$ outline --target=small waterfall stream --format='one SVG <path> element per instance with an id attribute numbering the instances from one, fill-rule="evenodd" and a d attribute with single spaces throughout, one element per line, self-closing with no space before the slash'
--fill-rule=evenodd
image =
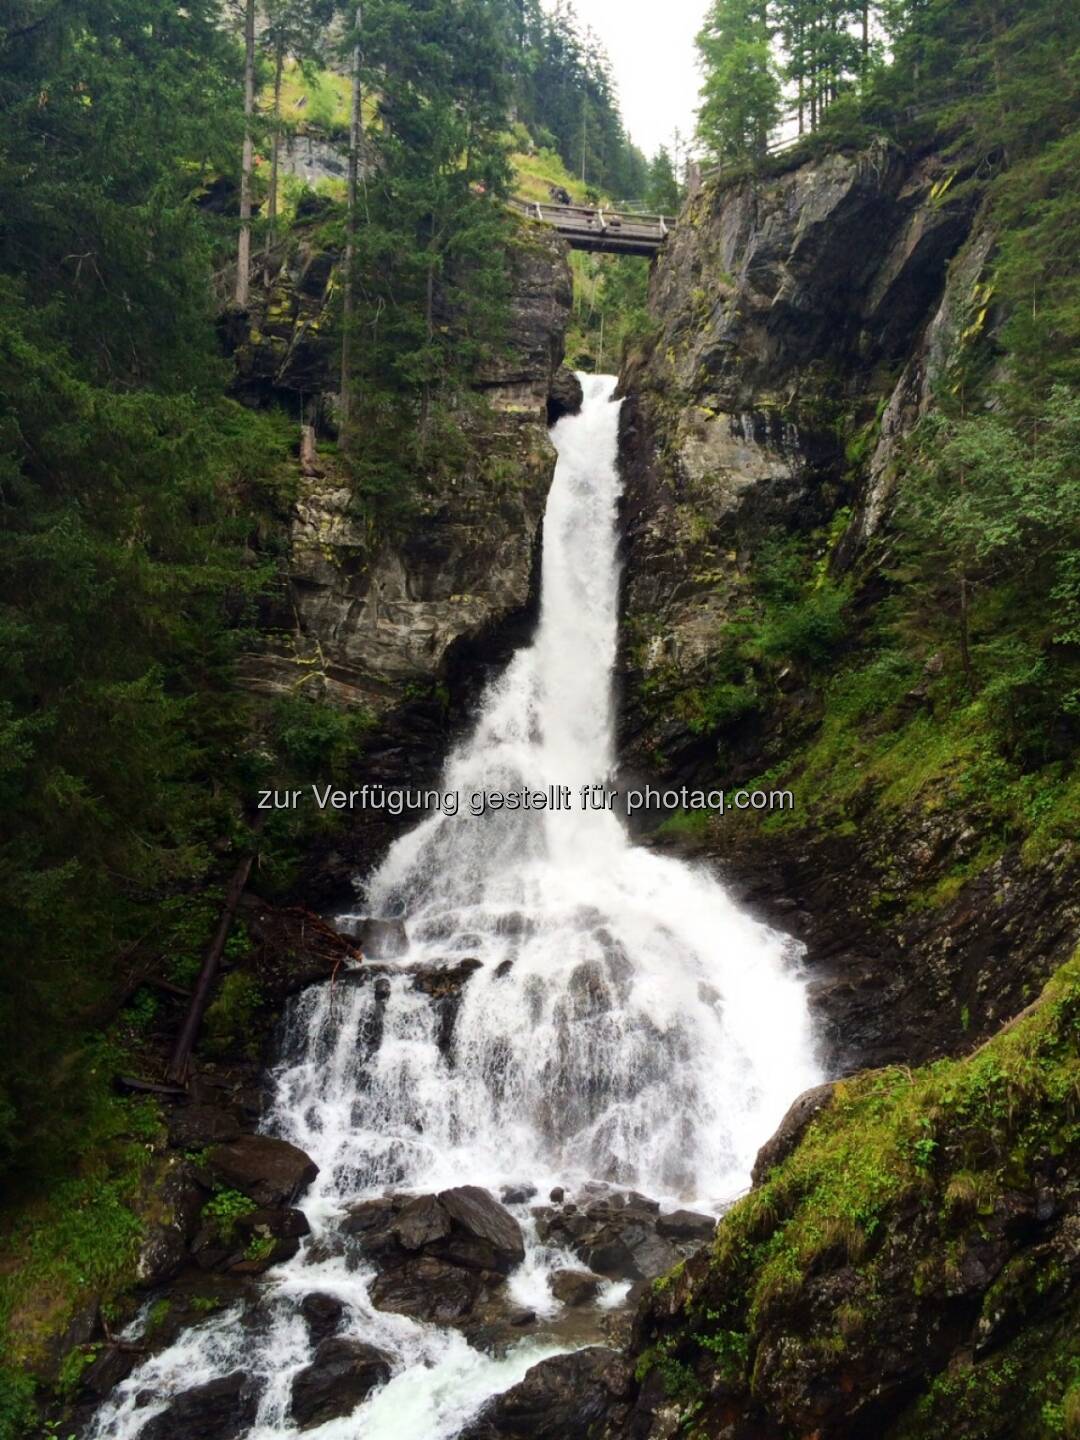
<path id="1" fill-rule="evenodd" d="M 584 377 L 585 407 L 551 432 L 560 456 L 545 516 L 541 616 L 534 643 L 519 652 L 485 697 L 473 732 L 448 760 L 442 787 L 461 795 L 570 787 L 572 808 L 435 813 L 397 842 L 365 890 L 363 914 L 405 919 L 410 944 L 376 982 L 313 987 L 292 1002 L 265 1130 L 302 1146 L 321 1168 L 302 1204 L 313 1230 L 297 1256 L 264 1276 L 256 1313 L 236 1307 L 213 1316 L 140 1366 L 97 1414 L 90 1440 L 133 1440 L 172 1394 L 241 1368 L 260 1382 L 259 1410 L 248 1440 L 283 1440 L 298 1433 L 288 1413 L 291 1379 L 313 1356 L 299 1301 L 318 1290 L 344 1302 L 343 1333 L 374 1344 L 393 1358 L 393 1378 L 350 1415 L 303 1432 L 327 1440 L 450 1440 L 488 1398 L 515 1383 L 535 1361 L 575 1343 L 558 1329 L 561 1307 L 547 1284 L 553 1269 L 582 1262 L 540 1239 L 527 1202 L 510 1203 L 526 1237 L 526 1258 L 506 1282 L 511 1300 L 539 1317 L 533 1331 L 493 1355 L 469 1345 L 460 1332 L 380 1310 L 371 1301 L 372 1270 L 349 1260 L 334 1240 L 347 1207 L 389 1191 L 424 1193 L 464 1184 L 537 1193 L 603 1186 L 633 1188 L 670 1208 L 689 1205 L 715 1213 L 745 1185 L 755 1152 L 796 1094 L 819 1079 L 796 946 L 741 912 L 705 870 L 633 845 L 612 809 L 581 809 L 579 787 L 607 782 L 614 768 L 612 674 L 617 635 L 616 440 L 618 413 L 610 377 Z M 414 982 L 417 972 L 479 961 L 461 990 L 448 1044 L 444 1014 Z M 617 1306 L 629 1287 L 609 1280 L 599 1293 L 598 1308 Z"/>

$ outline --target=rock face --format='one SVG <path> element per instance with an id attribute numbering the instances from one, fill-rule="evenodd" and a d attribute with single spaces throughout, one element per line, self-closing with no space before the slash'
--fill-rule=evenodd
<path id="1" fill-rule="evenodd" d="M 492 408 L 469 435 L 468 457 L 449 489 L 441 482 L 428 493 L 421 489 L 404 538 L 373 540 L 367 521 L 354 504 L 350 481 L 328 463 L 304 479 L 291 526 L 286 597 L 279 614 L 266 617 L 277 632 L 244 662 L 243 673 L 251 689 L 270 695 L 287 693 L 302 672 L 310 675 L 306 683 L 340 704 L 362 706 L 380 716 L 400 705 L 405 691 L 428 692 L 450 678 L 457 652 L 488 645 L 492 632 L 526 612 L 533 596 L 534 549 L 555 458 L 546 434 L 548 396 L 560 359 L 571 302 L 570 276 L 561 241 L 532 227 L 511 250 L 510 334 L 513 346 L 475 380 Z M 314 396 L 332 391 L 335 350 L 324 345 L 327 293 L 337 256 L 307 250 L 303 241 L 254 318 L 254 332 L 235 351 L 241 386 L 270 373 L 274 389 Z"/>
<path id="2" fill-rule="evenodd" d="M 462 460 L 451 476 L 413 476 L 408 524 L 396 532 L 376 527 L 355 499 L 353 479 L 328 455 L 318 453 L 304 468 L 286 526 L 278 594 L 262 608 L 259 643 L 236 662 L 240 682 L 267 702 L 303 693 L 357 713 L 365 721 L 364 779 L 397 787 L 433 784 L 452 730 L 489 674 L 527 635 L 536 614 L 540 525 L 556 458 L 548 436 L 548 396 L 561 361 L 573 294 L 563 242 L 542 227 L 523 226 L 509 251 L 510 285 L 507 350 L 473 380 L 487 406 L 462 409 Z M 333 338 L 332 295 L 336 257 L 302 235 L 266 293 L 257 292 L 250 315 L 231 316 L 225 331 L 236 362 L 238 392 L 252 404 L 274 403 L 318 423 L 320 436 L 333 429 L 338 348 Z M 308 904 L 344 890 L 356 868 L 365 868 L 409 820 L 372 810 L 355 813 L 331 864 L 313 854 L 301 887 Z"/>
<path id="3" fill-rule="evenodd" d="M 791 528 L 819 523 L 833 512 L 836 493 L 822 493 L 846 467 L 834 422 L 895 365 L 918 349 L 923 329 L 942 302 L 948 263 L 967 235 L 974 202 L 937 203 L 933 192 L 947 171 L 934 154 L 910 159 L 884 142 L 856 155 L 834 154 L 772 177 L 705 189 L 684 213 L 653 274 L 649 305 L 661 328 L 650 352 L 631 357 L 620 385 L 630 395 L 622 416 L 628 558 L 625 582 L 626 644 L 623 658 L 632 697 L 641 675 L 659 680 L 666 665 L 687 674 L 706 663 L 719 631 L 739 603 L 738 555 L 763 525 Z M 673 737 L 657 734 L 630 701 L 622 733 L 632 755 Z"/>

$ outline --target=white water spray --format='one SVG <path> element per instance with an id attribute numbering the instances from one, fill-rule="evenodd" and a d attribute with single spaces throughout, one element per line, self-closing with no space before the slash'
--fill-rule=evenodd
<path id="1" fill-rule="evenodd" d="M 443 788 L 461 793 L 571 787 L 572 809 L 436 814 L 397 842 L 367 888 L 365 913 L 406 919 L 410 945 L 385 986 L 313 987 L 293 1004 L 267 1130 L 300 1144 L 321 1168 L 304 1204 L 316 1240 L 332 1235 L 345 1206 L 388 1189 L 424 1192 L 461 1184 L 576 1187 L 591 1180 L 635 1188 L 663 1201 L 717 1209 L 745 1185 L 754 1155 L 795 1095 L 818 1080 L 805 996 L 793 943 L 741 913 L 707 871 L 633 845 L 615 813 L 578 807 L 580 786 L 606 783 L 614 767 L 612 672 L 617 637 L 616 444 L 618 412 L 609 378 L 583 376 L 585 407 L 551 432 L 560 456 L 545 515 L 541 617 L 534 644 L 518 653 L 485 698 L 473 735 L 448 759 Z M 313 1353 L 297 1302 L 315 1289 L 335 1294 L 347 1304 L 346 1333 L 374 1343 L 396 1357 L 395 1377 L 352 1416 L 305 1433 L 329 1440 L 450 1440 L 480 1405 L 557 1347 L 532 1339 L 497 1360 L 471 1349 L 458 1333 L 378 1311 L 367 1296 L 370 1275 L 309 1244 L 267 1277 L 262 1328 L 243 1327 L 239 1313 L 218 1316 L 139 1368 L 97 1415 L 92 1440 L 131 1440 L 175 1391 L 240 1368 L 265 1381 L 254 1440 L 281 1440 L 296 1433 L 288 1418 L 288 1386 Z M 449 1044 L 429 997 L 413 986 L 414 970 L 468 959 L 481 962 L 466 985 Z M 541 1248 L 523 1207 L 529 1254 L 509 1283 L 514 1298 L 544 1317 L 559 1309 L 546 1287 L 549 1270 L 568 1259 Z"/>

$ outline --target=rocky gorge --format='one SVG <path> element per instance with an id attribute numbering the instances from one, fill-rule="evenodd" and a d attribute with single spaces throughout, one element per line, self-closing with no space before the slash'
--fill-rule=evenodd
<path id="1" fill-rule="evenodd" d="M 677 828 L 639 837 L 644 847 L 717 866 L 737 898 L 803 945 L 828 1082 L 798 1100 L 755 1166 L 753 1190 L 720 1221 L 618 1185 L 538 1192 L 531 1174 L 497 1194 L 473 1182 L 364 1200 L 313 1241 L 301 1206 L 318 1167 L 296 1143 L 257 1133 L 268 1106 L 267 1066 L 280 1058 L 282 1016 L 309 991 L 364 995 L 362 1045 L 377 1053 L 393 977 L 424 1010 L 437 1048 L 453 1073 L 460 1007 L 484 966 L 467 954 L 400 966 L 389 931 L 343 935 L 309 912 L 248 901 L 243 915 L 255 946 L 231 971 L 256 980 L 260 1002 L 245 1022 L 246 1058 L 203 1059 L 186 1096 L 164 1097 L 167 1131 L 145 1193 L 149 1225 L 122 1334 L 87 1307 L 63 1341 L 86 1355 L 72 1412 L 90 1426 L 102 1399 L 204 1317 L 240 1304 L 252 1333 L 269 1332 L 260 1278 L 309 1243 L 369 1274 L 376 1309 L 446 1326 L 498 1360 L 525 1334 L 554 1349 L 468 1420 L 466 1439 L 836 1436 L 1037 1435 L 1020 1413 L 1034 1385 L 1066 1394 L 1074 1358 L 1077 1201 L 1073 1099 L 1076 1057 L 1077 854 L 1065 844 L 1033 859 L 1014 841 L 967 874 L 980 808 L 889 807 L 873 785 L 835 811 L 827 794 L 789 830 L 732 821 L 691 837 Z M 739 621 L 765 539 L 810 536 L 819 568 L 874 590 L 905 438 L 982 309 L 992 241 L 976 191 L 950 200 L 950 166 L 937 154 L 878 144 L 797 164 L 768 178 L 711 183 L 693 199 L 651 279 L 652 336 L 630 353 L 622 375 L 618 762 L 624 778 L 745 781 L 799 760 L 823 718 L 811 666 L 733 661 L 723 639 Z M 355 520 L 329 454 L 304 475 L 282 565 L 281 599 L 241 669 L 257 696 L 285 694 L 302 678 L 335 705 L 371 712 L 364 771 L 388 785 L 435 773 L 469 703 L 536 622 L 539 525 L 554 462 L 546 424 L 580 403 L 559 365 L 570 294 L 560 247 L 531 234 L 521 249 L 514 305 L 521 354 L 483 382 L 492 409 L 455 493 L 427 496 L 407 539 L 373 537 Z M 310 349 L 330 272 L 300 244 L 234 350 L 241 385 L 312 397 L 326 392 L 328 370 Z M 341 1300 L 312 1288 L 298 1303 L 314 1358 L 292 1378 L 282 1414 L 301 1432 L 348 1414 L 390 1379 L 396 1360 L 377 1343 L 338 1334 Z M 256 1415 L 251 1375 L 243 1370 L 185 1389 L 138 1430 L 141 1436 L 243 1436 Z M 359 825 L 313 854 L 303 898 L 319 904 L 386 849 L 393 828 Z M 552 1272 L 553 1313 L 537 1313 L 510 1291 L 528 1233 L 567 1259 Z M 608 936 L 606 966 L 579 981 L 580 1019 L 611 1008 L 621 961 Z M 758 706 L 702 724 L 703 696 L 741 681 L 760 695 Z M 928 704 L 917 681 L 903 703 L 909 713 Z"/>

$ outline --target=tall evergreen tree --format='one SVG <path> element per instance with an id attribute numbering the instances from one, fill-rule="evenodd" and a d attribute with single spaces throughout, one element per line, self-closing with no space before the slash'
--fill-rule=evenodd
<path id="1" fill-rule="evenodd" d="M 770 135 L 781 114 L 781 83 L 772 51 L 772 30 L 766 0 L 713 0 L 696 41 L 705 71 L 698 125 L 699 138 L 719 160 L 742 160 L 764 156 Z"/>

